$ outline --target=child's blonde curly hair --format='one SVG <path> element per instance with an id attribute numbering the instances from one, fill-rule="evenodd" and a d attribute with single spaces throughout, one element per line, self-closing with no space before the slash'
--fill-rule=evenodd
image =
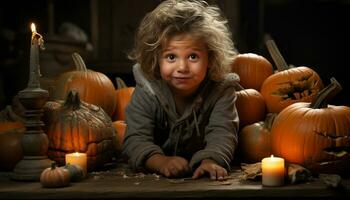
<path id="1" fill-rule="evenodd" d="M 176 35 L 185 34 L 189 34 L 199 40 L 204 41 L 207 46 L 209 54 L 209 77 L 213 80 L 221 80 L 231 69 L 231 64 L 234 58 L 237 53 L 235 49 L 227 23 L 227 19 L 223 17 L 220 10 L 217 6 L 209 5 L 204 1 L 196 1 L 166 0 L 151 12 L 146 15 L 141 22 L 135 37 L 135 47 L 129 55 L 129 58 L 139 63 L 142 69 L 147 76 L 152 79 L 156 79 L 160 78 L 159 66 L 158 62 L 162 45 L 170 38 Z"/>

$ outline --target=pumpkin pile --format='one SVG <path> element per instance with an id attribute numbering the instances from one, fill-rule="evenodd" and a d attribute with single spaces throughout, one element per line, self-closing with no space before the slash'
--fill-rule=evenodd
<path id="1" fill-rule="evenodd" d="M 302 66 L 298 67 L 288 66 L 279 51 L 274 41 L 270 38 L 266 38 L 266 45 L 277 68 L 273 74 L 272 69 L 267 71 L 265 58 L 251 53 L 239 55 L 233 63 L 232 71 L 240 75 L 242 88 L 238 88 L 236 106 L 240 120 L 238 154 L 242 162 L 251 163 L 260 162 L 264 157 L 268 157 L 272 154 L 284 158 L 287 162 L 299 164 L 317 173 L 344 173 L 350 165 L 350 120 L 349 107 L 328 105 L 328 103 L 335 94 L 340 91 L 340 84 L 332 77 L 330 86 L 324 88 L 323 83 L 317 72 L 308 67 Z M 256 78 L 260 73 L 262 77 Z"/>
<path id="2" fill-rule="evenodd" d="M 57 80 L 56 88 L 52 96 L 52 101 L 48 102 L 45 107 L 45 111 L 47 130 L 50 142 L 48 156 L 62 166 L 65 154 L 75 151 L 84 152 L 88 153 L 88 163 L 89 171 L 97 169 L 107 162 L 113 157 L 118 156 L 121 152 L 125 126 L 125 107 L 129 103 L 134 87 L 127 87 L 123 79 L 117 78 L 117 90 L 108 77 L 102 73 L 87 69 L 83 60 L 79 54 L 73 53 L 72 57 L 77 70 L 62 73 Z"/>

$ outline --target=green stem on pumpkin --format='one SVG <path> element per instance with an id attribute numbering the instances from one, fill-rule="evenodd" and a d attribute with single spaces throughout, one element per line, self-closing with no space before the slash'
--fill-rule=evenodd
<path id="1" fill-rule="evenodd" d="M 328 106 L 328 102 L 336 96 L 342 89 L 342 87 L 338 81 L 333 77 L 330 79 L 331 83 L 329 85 L 319 92 L 317 96 L 310 105 L 309 107 L 314 109 L 321 108 L 325 108 Z"/>
<path id="2" fill-rule="evenodd" d="M 51 170 L 54 170 L 55 169 L 57 165 L 55 161 L 54 161 L 52 162 L 51 163 Z"/>
<path id="3" fill-rule="evenodd" d="M 76 70 L 79 71 L 85 71 L 86 73 L 87 69 L 84 61 L 82 58 L 78 53 L 74 52 L 72 55 L 73 60 L 76 67 Z"/>
<path id="4" fill-rule="evenodd" d="M 76 110 L 80 108 L 81 101 L 80 100 L 79 94 L 77 91 L 73 90 L 70 90 L 68 94 L 66 100 L 64 104 L 65 107 L 72 108 L 74 110 Z"/>
<path id="5" fill-rule="evenodd" d="M 272 58 L 273 59 L 278 70 L 278 71 L 282 71 L 286 70 L 290 68 L 284 59 L 277 46 L 275 42 L 271 37 L 270 35 L 265 35 L 265 42 L 268 50 Z"/>

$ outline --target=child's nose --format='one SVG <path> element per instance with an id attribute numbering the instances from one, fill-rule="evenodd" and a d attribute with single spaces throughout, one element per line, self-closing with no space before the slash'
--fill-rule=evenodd
<path id="1" fill-rule="evenodd" d="M 179 62 L 178 69 L 176 69 L 180 72 L 184 72 L 188 71 L 188 68 L 186 60 L 181 59 Z"/>

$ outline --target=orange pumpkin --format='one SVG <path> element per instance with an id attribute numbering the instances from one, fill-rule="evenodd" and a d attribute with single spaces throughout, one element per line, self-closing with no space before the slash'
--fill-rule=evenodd
<path id="1" fill-rule="evenodd" d="M 263 83 L 260 91 L 265 100 L 268 113 L 278 113 L 288 106 L 294 103 L 299 102 L 310 102 L 315 99 L 319 91 L 323 88 L 323 84 L 321 79 L 317 73 L 310 68 L 303 66 L 290 68 L 285 62 L 273 40 L 268 40 L 267 43 L 269 51 L 277 66 L 278 72 L 272 75 L 266 79 Z"/>
<path id="2" fill-rule="evenodd" d="M 340 85 L 332 78 L 332 83 L 322 91 L 319 94 L 317 99 L 311 103 L 303 102 L 296 103 L 289 106 L 279 113 L 275 120 L 271 130 L 272 144 L 272 148 L 275 155 L 285 158 L 287 161 L 303 165 L 313 170 L 325 173 L 347 173 L 350 161 L 349 151 L 350 147 L 350 107 L 344 106 L 336 106 L 327 104 L 331 97 L 340 90 Z"/>
<path id="3" fill-rule="evenodd" d="M 70 183 L 70 175 L 69 171 L 63 168 L 57 167 L 55 162 L 54 161 L 51 165 L 51 167 L 49 168 L 44 169 L 40 176 L 40 181 L 43 187 L 52 188 L 64 187 L 69 185 Z"/>
<path id="4" fill-rule="evenodd" d="M 78 92 L 82 100 L 88 103 L 96 105 L 102 107 L 106 113 L 111 117 L 114 112 L 116 104 L 115 96 L 114 92 L 115 88 L 111 80 L 107 76 L 102 73 L 87 69 L 83 60 L 78 53 L 73 53 L 73 59 L 77 69 L 73 71 L 66 72 L 60 75 L 57 81 L 55 89 L 53 93 L 53 100 L 62 100 L 66 98 L 70 90 L 74 90 Z"/>
<path id="5" fill-rule="evenodd" d="M 92 171 L 101 167 L 112 159 L 113 145 L 113 139 L 115 132 L 112 122 L 109 116 L 99 107 L 80 101 L 78 93 L 71 91 L 68 96 L 65 102 L 61 101 L 51 101 L 47 102 L 44 108 L 44 117 L 47 130 L 45 131 L 48 135 L 49 143 L 48 156 L 59 164 L 64 166 L 65 160 L 65 154 L 73 152 L 82 152 L 87 153 L 88 159 L 88 171 Z"/>
<path id="6" fill-rule="evenodd" d="M 25 129 L 23 123 L 19 122 L 0 122 L 0 169 L 3 170 L 9 171 L 13 169 L 17 163 L 17 162 L 21 160 L 23 155 L 21 143 L 22 137 L 24 133 Z"/>
<path id="7" fill-rule="evenodd" d="M 315 71 L 310 68 L 306 67 L 298 67 L 278 72 L 272 75 L 265 80 L 261 88 L 261 93 L 265 100 L 268 112 L 273 113 L 278 113 L 288 106 L 294 103 L 299 102 L 310 102 L 316 97 L 318 92 L 323 88 L 323 84 L 321 79 Z"/>
<path id="8" fill-rule="evenodd" d="M 239 134 L 239 146 L 238 150 L 240 153 L 242 161 L 248 163 L 252 163 L 261 162 L 262 159 L 271 155 L 271 143 L 270 130 L 274 119 L 276 115 L 271 113 L 266 116 L 265 121 L 260 121 L 253 124 L 248 125 L 242 128 Z"/>
<path id="9" fill-rule="evenodd" d="M 115 90 L 116 102 L 116 106 L 115 111 L 112 118 L 113 121 L 121 120 L 125 120 L 125 109 L 129 102 L 130 102 L 132 94 L 135 88 L 133 87 L 124 87 L 126 88 L 122 88 Z"/>
<path id="10" fill-rule="evenodd" d="M 116 152 L 121 152 L 122 150 L 124 137 L 125 131 L 127 127 L 125 121 L 119 120 L 118 121 L 114 121 L 113 124 L 114 128 L 116 129 L 116 133 L 114 141 L 115 148 Z"/>
<path id="11" fill-rule="evenodd" d="M 6 132 L 10 130 L 17 129 L 24 129 L 24 124 L 21 122 L 15 122 L 8 121 L 4 122 L 0 122 L 0 133 Z"/>
<path id="12" fill-rule="evenodd" d="M 237 95 L 236 106 L 240 122 L 240 127 L 260 121 L 264 119 L 266 115 L 266 109 L 265 102 L 263 97 L 257 90 L 253 89 L 242 89 L 238 91 L 237 90 L 236 95 Z"/>
<path id="13" fill-rule="evenodd" d="M 238 74 L 240 78 L 240 83 L 243 87 L 247 89 L 251 88 L 260 91 L 261 86 L 265 79 L 271 75 L 273 74 L 273 68 L 271 63 L 265 58 L 263 56 L 252 53 L 244 53 L 246 54 L 241 54 L 237 55 L 232 64 L 232 72 L 234 72 Z"/>

